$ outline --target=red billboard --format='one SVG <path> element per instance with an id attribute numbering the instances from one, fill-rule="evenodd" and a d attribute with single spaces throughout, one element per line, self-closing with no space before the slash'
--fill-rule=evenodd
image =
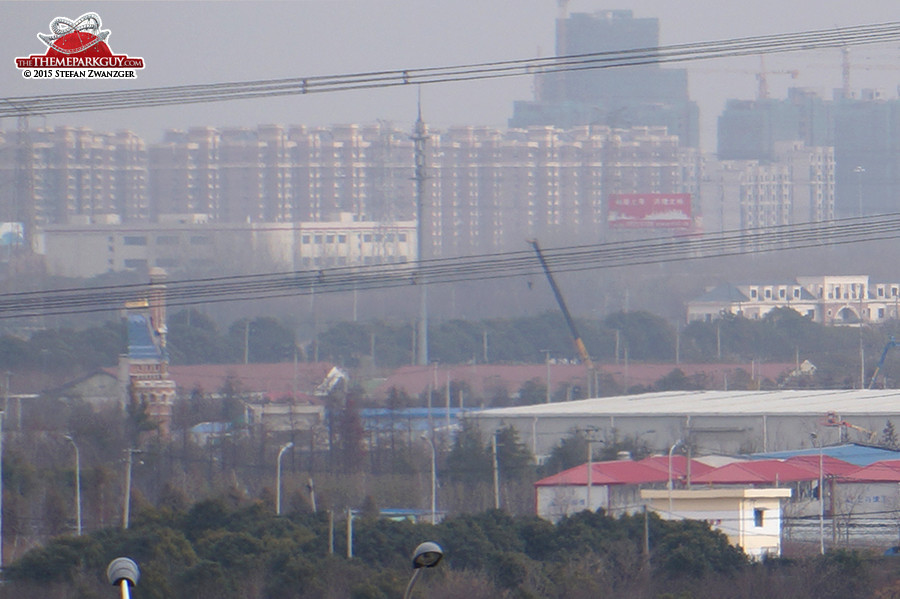
<path id="1" fill-rule="evenodd" d="M 647 228 L 684 229 L 690 229 L 692 225 L 691 208 L 691 194 L 680 193 L 676 194 L 648 193 L 644 194 L 610 194 L 607 213 L 607 224 L 610 229 L 643 229 Z"/>

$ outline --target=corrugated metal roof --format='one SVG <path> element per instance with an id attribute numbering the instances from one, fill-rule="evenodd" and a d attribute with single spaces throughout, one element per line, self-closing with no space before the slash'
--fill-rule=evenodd
<path id="1" fill-rule="evenodd" d="M 654 456 L 640 461 L 624 460 L 596 462 L 592 463 L 592 486 L 627 484 L 643 484 L 668 482 L 668 456 Z M 535 486 L 587 486 L 587 464 L 586 463 L 535 482 Z M 687 460 L 684 456 L 672 456 L 672 471 L 673 481 L 686 476 Z M 710 471 L 710 467 L 691 459 L 691 468 L 692 476 L 699 472 Z"/>
<path id="2" fill-rule="evenodd" d="M 757 460 L 759 461 L 736 462 L 716 469 L 704 474 L 692 477 L 692 483 L 697 484 L 776 484 L 800 481 L 809 481 L 818 479 L 819 475 L 818 470 L 800 465 L 778 460 Z"/>
<path id="3" fill-rule="evenodd" d="M 668 455 L 654 455 L 640 460 L 640 463 L 656 468 L 664 472 L 668 473 L 669 461 Z M 673 455 L 671 462 L 673 475 L 683 477 L 687 475 L 687 468 L 688 460 L 686 456 L 680 455 Z M 690 461 L 691 467 L 691 477 L 711 471 L 714 467 L 699 461 L 693 459 Z"/>
<path id="4" fill-rule="evenodd" d="M 850 482 L 885 482 L 900 483 L 900 460 L 886 460 L 877 462 L 848 475 L 844 476 L 843 480 Z"/>
<path id="5" fill-rule="evenodd" d="M 762 391 L 676 391 L 598 398 L 568 402 L 484 410 L 476 418 L 555 417 L 571 417 L 613 415 L 795 415 L 824 414 L 831 411 L 844 415 L 900 415 L 900 390 L 784 390 Z"/>
<path id="6" fill-rule="evenodd" d="M 821 466 L 823 474 L 830 477 L 834 476 L 843 477 L 858 471 L 862 467 L 828 455 L 820 455 L 810 455 L 794 456 L 787 459 L 786 462 L 800 465 L 803 467 L 817 471 Z"/>
<path id="7" fill-rule="evenodd" d="M 849 463 L 860 466 L 866 466 L 880 461 L 900 459 L 900 452 L 887 449 L 857 444 L 846 444 L 844 445 L 822 447 L 821 452 L 826 456 L 830 456 Z M 749 457 L 753 459 L 785 459 L 795 456 L 818 456 L 820 449 L 816 448 L 811 448 L 755 454 Z"/>

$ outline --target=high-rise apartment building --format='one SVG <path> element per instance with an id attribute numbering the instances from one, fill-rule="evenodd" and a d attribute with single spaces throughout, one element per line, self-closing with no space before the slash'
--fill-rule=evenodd
<path id="1" fill-rule="evenodd" d="M 101 133 L 89 129 L 60 126 L 52 129 L 44 128 L 28 129 L 7 133 L 0 144 L 0 188 L 10 191 L 0 195 L 0 221 L 22 222 L 29 237 L 35 227 L 51 224 L 64 224 L 83 218 L 103 220 L 112 217 L 123 220 L 139 220 L 147 217 L 147 156 L 143 140 L 131 132 Z"/>
<path id="2" fill-rule="evenodd" d="M 664 126 L 683 146 L 697 147 L 699 143 L 699 108 L 688 97 L 687 71 L 683 69 L 664 68 L 656 63 L 627 67 L 600 68 L 544 73 L 537 75 L 534 101 L 519 101 L 514 104 L 514 113 L 509 122 L 511 127 L 525 127 L 535 125 L 550 125 L 562 128 L 593 124 L 625 129 L 638 126 Z M 606 10 L 593 13 L 575 13 L 557 20 L 556 56 L 566 56 L 637 49 L 651 49 L 659 46 L 659 24 L 656 18 L 635 18 L 630 10 Z"/>
<path id="3" fill-rule="evenodd" d="M 829 220 L 835 218 L 835 160 L 833 147 L 807 147 L 802 141 L 774 143 L 771 160 L 706 160 L 703 166 L 700 199 L 704 230 L 711 232 L 770 227 Z"/>
<path id="4" fill-rule="evenodd" d="M 784 100 L 729 101 L 719 119 L 718 132 L 719 159 L 740 159 L 773 160 L 776 142 L 801 140 L 809 147 L 834 146 L 835 216 L 845 217 L 897 211 L 900 194 L 900 99 L 886 99 L 878 91 L 866 90 L 857 98 L 840 96 L 829 102 L 809 91 L 792 89 Z"/>

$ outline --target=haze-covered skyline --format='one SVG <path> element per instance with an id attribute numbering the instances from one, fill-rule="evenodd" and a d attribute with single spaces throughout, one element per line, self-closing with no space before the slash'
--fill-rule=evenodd
<path id="1" fill-rule="evenodd" d="M 7 58 L 2 97 L 11 97 L 130 88 L 361 72 L 385 69 L 427 67 L 553 55 L 557 4 L 552 0 L 367 1 L 361 0 L 323 0 L 290 2 L 8 2 L 3 5 L 12 28 L 0 41 L 0 47 Z M 264 123 L 323 125 L 384 120 L 403 126 L 415 119 L 416 91 L 412 87 L 208 104 L 66 115 L 35 119 L 35 126 L 68 124 L 104 130 L 131 129 L 154 144 L 165 129 L 198 126 L 254 126 Z M 603 9 L 628 9 L 637 17 L 658 17 L 662 45 L 883 22 L 897 18 L 892 4 L 879 0 L 849 4 L 835 0 L 821 2 L 765 0 L 754 4 L 753 10 L 715 1 L 669 2 L 655 0 L 608 2 L 572 0 L 568 12 L 591 12 Z M 13 58 L 44 51 L 37 37 L 56 16 L 76 17 L 91 10 L 100 14 L 113 52 L 144 57 L 147 66 L 134 82 L 24 80 L 14 65 Z M 505 127 L 513 101 L 532 98 L 532 78 L 516 77 L 507 79 L 423 86 L 422 97 L 425 120 L 434 128 L 468 124 Z M 755 98 L 760 60 L 756 56 L 684 63 L 689 72 L 691 97 L 700 104 L 702 149 L 714 152 L 716 120 L 727 98 Z M 788 86 L 811 87 L 827 98 L 840 83 L 841 56 L 837 49 L 767 56 L 766 67 L 772 97 L 783 97 Z M 854 49 L 851 81 L 853 88 L 878 87 L 894 98 L 900 75 L 891 65 L 900 53 L 900 45 L 870 45 Z"/>

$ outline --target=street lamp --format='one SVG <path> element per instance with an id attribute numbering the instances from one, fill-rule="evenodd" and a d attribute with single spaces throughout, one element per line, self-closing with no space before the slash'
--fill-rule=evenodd
<path id="1" fill-rule="evenodd" d="M 404 599 L 409 599 L 414 585 L 422 569 L 436 567 L 444 555 L 441 548 L 437 543 L 431 542 L 425 542 L 416 547 L 412 557 L 412 566 L 414 570 L 404 593 Z"/>
<path id="2" fill-rule="evenodd" d="M 82 515 L 81 498 L 80 475 L 80 456 L 79 449 L 74 440 L 71 436 L 67 435 L 64 438 L 72 444 L 75 454 L 75 483 L 76 491 L 75 495 L 76 499 L 76 524 L 77 536 L 81 536 L 82 532 Z"/>
<path id="3" fill-rule="evenodd" d="M 825 508 L 824 485 L 824 462 L 822 442 L 818 437 L 817 432 L 814 432 L 809 435 L 813 444 L 818 446 L 819 466 L 819 504 L 820 502 L 819 519 L 820 554 L 825 555 L 824 536 L 824 524 Z"/>
<path id="4" fill-rule="evenodd" d="M 110 562 L 107 569 L 107 577 L 110 583 L 114 586 L 119 586 L 121 590 L 121 595 L 122 599 L 129 599 L 130 595 L 129 587 L 136 586 L 140 576 L 139 568 L 133 560 L 123 557 L 119 557 Z"/>
<path id="5" fill-rule="evenodd" d="M 127 455 L 126 463 L 127 463 L 125 486 L 125 493 L 123 501 L 123 528 L 128 530 L 130 518 L 130 504 L 132 481 L 133 455 L 136 453 L 142 453 L 142 451 L 134 448 L 129 448 L 124 450 Z"/>
<path id="6" fill-rule="evenodd" d="M 283 454 L 290 448 L 293 447 L 293 442 L 288 442 L 281 447 L 278 454 L 277 459 L 276 489 L 276 515 L 281 515 L 281 466 Z"/>
<path id="7" fill-rule="evenodd" d="M 672 459 L 675 449 L 684 443 L 683 439 L 678 439 L 670 448 L 668 454 L 668 474 L 667 479 L 668 501 L 668 508 L 669 516 L 671 519 L 673 511 L 672 504 L 673 476 Z"/>
<path id="8" fill-rule="evenodd" d="M 431 453 L 431 523 L 436 525 L 436 490 L 437 486 L 436 467 L 436 450 L 433 441 L 425 433 L 421 437 L 428 443 Z"/>

